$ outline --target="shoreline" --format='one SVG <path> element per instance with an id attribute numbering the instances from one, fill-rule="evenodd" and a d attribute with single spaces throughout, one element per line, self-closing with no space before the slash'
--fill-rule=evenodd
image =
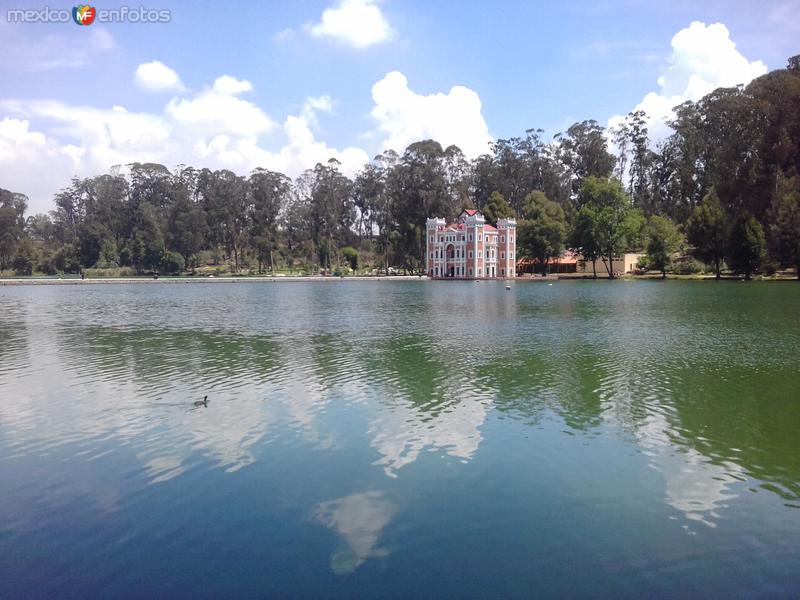
<path id="1" fill-rule="evenodd" d="M 570 274 L 552 274 L 547 277 L 527 277 L 487 279 L 448 279 L 414 275 L 335 277 L 331 276 L 236 276 L 200 277 L 161 276 L 157 278 L 149 277 L 117 277 L 80 279 L 76 277 L 62 278 L 41 277 L 19 278 L 0 278 L 0 286 L 80 285 L 163 284 L 267 283 L 298 283 L 319 282 L 328 283 L 364 281 L 362 282 L 455 281 L 499 282 L 507 284 L 511 282 L 528 283 L 563 281 L 612 281 L 605 277 L 594 278 L 590 276 Z M 718 280 L 712 275 L 668 275 L 666 279 L 652 275 L 626 276 L 618 277 L 614 281 L 745 281 L 743 278 L 727 276 Z M 796 277 L 753 277 L 752 282 L 775 282 L 798 281 Z"/>
<path id="2" fill-rule="evenodd" d="M 330 282 L 353 281 L 427 281 L 428 277 L 413 276 L 365 276 L 355 277 L 291 276 L 251 276 L 189 277 L 124 277 L 90 278 L 83 279 L 77 278 L 16 278 L 0 279 L 0 286 L 49 285 L 91 285 L 114 284 L 183 284 L 244 283 L 253 282 L 257 283 L 272 282 L 278 283 L 283 282 Z"/>

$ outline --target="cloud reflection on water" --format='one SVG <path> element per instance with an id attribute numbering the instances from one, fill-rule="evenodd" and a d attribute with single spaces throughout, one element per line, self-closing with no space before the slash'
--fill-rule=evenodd
<path id="1" fill-rule="evenodd" d="M 354 494 L 318 504 L 314 510 L 315 519 L 342 537 L 344 545 L 331 556 L 330 565 L 336 574 L 351 574 L 369 559 L 388 556 L 389 550 L 378 545 L 381 532 L 390 521 L 396 510 L 393 504 L 387 500 L 382 492 L 373 490 Z"/>

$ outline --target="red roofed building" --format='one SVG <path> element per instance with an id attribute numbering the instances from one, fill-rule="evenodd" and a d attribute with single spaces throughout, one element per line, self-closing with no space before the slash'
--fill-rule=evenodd
<path id="1" fill-rule="evenodd" d="M 499 219 L 496 227 L 486 223 L 481 211 L 465 208 L 454 223 L 448 225 L 442 218 L 428 218 L 426 225 L 426 253 L 427 273 L 432 278 L 478 279 L 505 278 L 513 278 L 516 274 L 516 223 L 514 219 Z"/>

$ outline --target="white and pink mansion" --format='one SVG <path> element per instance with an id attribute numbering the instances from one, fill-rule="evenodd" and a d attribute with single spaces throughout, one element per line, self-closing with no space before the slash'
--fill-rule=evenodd
<path id="1" fill-rule="evenodd" d="M 516 274 L 516 223 L 515 219 L 499 219 L 496 228 L 486 223 L 484 217 L 479 211 L 472 209 L 464 209 L 454 223 L 448 225 L 442 218 L 427 218 L 426 240 L 427 272 L 431 278 L 461 278 L 466 279 L 513 278 Z"/>

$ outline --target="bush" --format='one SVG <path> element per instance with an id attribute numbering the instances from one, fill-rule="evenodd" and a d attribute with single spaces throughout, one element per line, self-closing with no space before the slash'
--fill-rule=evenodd
<path id="1" fill-rule="evenodd" d="M 684 275 L 697 274 L 705 271 L 705 265 L 702 263 L 689 256 L 683 256 L 672 262 L 671 266 L 674 273 Z"/>
<path id="2" fill-rule="evenodd" d="M 356 270 L 358 268 L 359 258 L 359 254 L 357 250 L 350 246 L 342 248 L 341 252 L 343 256 L 348 262 L 352 270 Z"/>
<path id="3" fill-rule="evenodd" d="M 80 273 L 80 262 L 75 248 L 72 244 L 68 243 L 62 246 L 56 253 L 53 260 L 57 270 L 66 273 Z"/>
<path id="4" fill-rule="evenodd" d="M 36 267 L 36 271 L 43 273 L 47 275 L 56 275 L 59 271 L 55 262 L 55 255 L 50 253 L 44 253 L 41 257 Z"/>
<path id="5" fill-rule="evenodd" d="M 132 265 L 133 261 L 133 257 L 132 252 L 130 247 L 126 245 L 120 250 L 119 255 L 119 266 L 128 266 Z"/>
<path id="6" fill-rule="evenodd" d="M 118 277 L 133 277 L 139 274 L 134 267 L 116 267 L 114 268 L 91 268 L 83 270 L 86 277 L 93 278 Z"/>
<path id="7" fill-rule="evenodd" d="M 163 272 L 171 274 L 179 274 L 184 270 L 185 264 L 185 259 L 180 253 L 172 251 L 166 251 L 163 256 L 160 267 Z"/>
<path id="8" fill-rule="evenodd" d="M 763 268 L 765 275 L 770 276 L 770 277 L 775 275 L 779 268 L 779 264 L 775 261 L 771 259 L 766 259 L 763 264 Z"/>
<path id="9" fill-rule="evenodd" d="M 216 251 L 206 250 L 202 250 L 197 253 L 195 261 L 195 266 L 202 266 L 206 265 L 219 264 L 220 258 Z"/>
<path id="10" fill-rule="evenodd" d="M 16 275 L 30 276 L 33 272 L 33 268 L 35 261 L 35 250 L 31 241 L 26 239 L 19 243 L 12 265 L 13 268 Z"/>

